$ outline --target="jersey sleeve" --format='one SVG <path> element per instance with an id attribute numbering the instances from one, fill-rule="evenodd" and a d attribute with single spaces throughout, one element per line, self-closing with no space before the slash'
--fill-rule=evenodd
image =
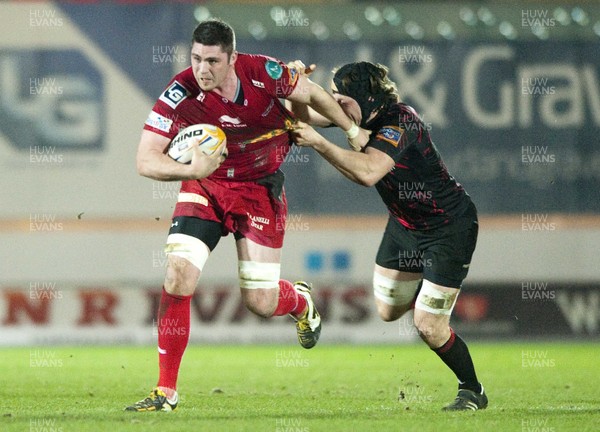
<path id="1" fill-rule="evenodd" d="M 397 162 L 399 159 L 404 149 L 407 145 L 407 135 L 404 130 L 397 125 L 384 125 L 372 134 L 367 144 L 368 147 L 372 147 L 385 153 Z"/>
<path id="2" fill-rule="evenodd" d="M 386 121 L 381 123 L 378 129 L 373 131 L 367 145 L 384 152 L 398 162 L 408 147 L 413 147 L 422 154 L 428 151 L 430 141 L 428 128 L 413 108 L 407 105 L 402 104 L 391 108 L 387 115 Z"/>
<path id="3" fill-rule="evenodd" d="M 144 124 L 144 130 L 148 130 L 171 139 L 177 134 L 179 127 L 176 123 L 175 120 L 181 117 L 177 111 L 178 106 L 188 97 L 190 93 L 180 81 L 184 81 L 175 77 L 161 94 L 149 114 Z"/>
<path id="4" fill-rule="evenodd" d="M 286 64 L 274 58 L 266 56 L 254 56 L 253 79 L 264 84 L 266 90 L 273 96 L 280 98 L 285 98 L 293 92 L 298 82 L 299 74 L 294 68 L 288 68 Z"/>

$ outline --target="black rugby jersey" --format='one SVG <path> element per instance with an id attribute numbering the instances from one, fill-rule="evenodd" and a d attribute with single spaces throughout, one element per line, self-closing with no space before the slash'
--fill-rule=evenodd
<path id="1" fill-rule="evenodd" d="M 367 146 L 375 148 L 388 154 L 395 162 L 393 169 L 380 180 L 375 186 L 392 216 L 408 229 L 425 230 L 436 228 L 450 223 L 464 214 L 472 205 L 470 198 L 463 188 L 449 173 L 436 147 L 431 139 L 429 129 L 412 107 L 403 103 L 391 104 L 386 112 L 379 115 L 367 127 L 373 132 Z"/>

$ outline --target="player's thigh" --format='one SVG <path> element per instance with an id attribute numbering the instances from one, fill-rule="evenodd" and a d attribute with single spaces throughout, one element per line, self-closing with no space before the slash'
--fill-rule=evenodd
<path id="1" fill-rule="evenodd" d="M 477 239 L 478 227 L 476 216 L 471 221 L 462 221 L 458 224 L 417 234 L 419 241 L 419 246 L 423 253 L 424 266 L 423 283 L 415 303 L 414 322 L 421 336 L 431 348 L 436 348 L 444 344 L 450 336 L 449 324 L 451 315 L 459 294 L 462 282 L 467 275 Z"/>
<path id="2" fill-rule="evenodd" d="M 405 228 L 398 223 L 394 218 L 390 217 L 378 249 L 373 279 L 373 285 L 375 300 L 380 317 L 386 321 L 397 319 L 409 309 L 419 288 L 423 270 L 421 261 L 415 257 L 419 257 L 418 243 L 415 237 Z"/>
<path id="3" fill-rule="evenodd" d="M 263 245 L 257 242 L 244 237 L 236 239 L 236 248 L 239 261 L 249 261 L 265 263 L 279 263 L 281 259 L 281 248 L 277 248 Z"/>
<path id="4" fill-rule="evenodd" d="M 207 259 L 210 253 L 217 244 L 221 236 L 221 227 L 219 223 L 188 216 L 175 216 L 172 221 L 165 247 L 165 252 L 167 256 L 167 267 L 165 279 L 165 289 L 170 293 L 182 295 L 191 295 L 194 291 L 197 283 Z"/>
<path id="5" fill-rule="evenodd" d="M 272 306 L 274 311 L 278 299 L 280 270 L 281 249 L 285 233 L 285 219 L 287 211 L 287 204 L 282 186 L 283 178 L 282 173 L 277 172 L 273 175 L 259 181 L 242 185 L 237 191 L 237 205 L 245 210 L 236 214 L 236 230 L 235 234 L 238 259 L 238 270 L 240 285 L 244 299 L 250 308 L 254 306 L 260 308 L 256 312 L 262 315 L 264 311 Z"/>

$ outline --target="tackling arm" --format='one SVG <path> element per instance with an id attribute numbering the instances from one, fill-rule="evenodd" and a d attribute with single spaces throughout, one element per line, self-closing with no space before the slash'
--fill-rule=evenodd
<path id="1" fill-rule="evenodd" d="M 373 186 L 387 174 L 394 166 L 395 162 L 391 157 L 379 150 L 369 147 L 364 152 L 356 152 L 343 149 L 330 142 L 308 125 L 299 121 L 294 130 L 295 140 L 296 144 L 300 146 L 308 146 L 313 148 L 326 160 L 345 176 L 354 182 L 364 186 Z"/>

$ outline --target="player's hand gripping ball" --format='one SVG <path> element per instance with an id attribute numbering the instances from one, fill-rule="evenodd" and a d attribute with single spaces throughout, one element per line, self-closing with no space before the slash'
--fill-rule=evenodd
<path id="1" fill-rule="evenodd" d="M 170 144 L 167 154 L 173 159 L 178 162 L 186 164 L 191 162 L 193 151 L 193 147 L 197 144 L 206 155 L 212 154 L 215 150 L 226 138 L 226 136 L 222 129 L 216 126 L 208 124 L 197 124 L 188 127 L 179 132 L 173 139 Z"/>

